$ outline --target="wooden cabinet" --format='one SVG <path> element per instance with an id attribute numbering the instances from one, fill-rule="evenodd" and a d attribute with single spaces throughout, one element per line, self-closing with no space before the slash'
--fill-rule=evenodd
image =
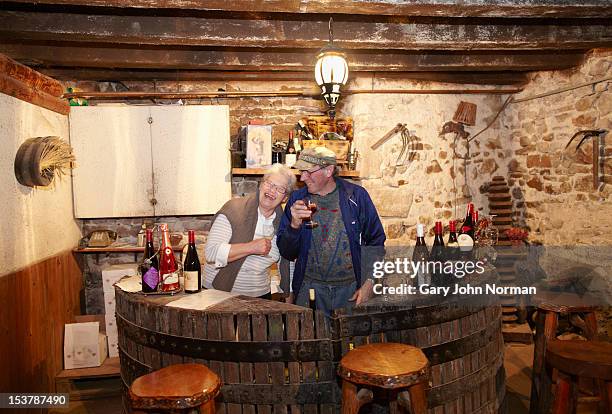
<path id="1" fill-rule="evenodd" d="M 73 189 L 75 218 L 84 218 L 214 214 L 231 197 L 229 117 L 229 107 L 223 106 L 112 106 L 73 107 L 70 116 L 70 141 L 76 155 L 76 167 L 73 171 Z"/>

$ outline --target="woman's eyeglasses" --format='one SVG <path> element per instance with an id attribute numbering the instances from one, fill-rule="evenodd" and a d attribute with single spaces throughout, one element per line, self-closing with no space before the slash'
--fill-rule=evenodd
<path id="1" fill-rule="evenodd" d="M 267 180 L 262 183 L 269 189 L 267 190 L 273 190 L 279 194 L 281 195 L 285 195 L 287 191 L 287 189 L 285 187 L 277 185 Z"/>

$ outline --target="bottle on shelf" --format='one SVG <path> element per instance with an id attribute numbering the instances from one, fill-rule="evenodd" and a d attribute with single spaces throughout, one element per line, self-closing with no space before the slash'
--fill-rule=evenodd
<path id="1" fill-rule="evenodd" d="M 167 223 L 160 223 L 160 229 L 162 233 L 162 244 L 161 248 L 159 269 L 161 282 L 161 291 L 166 292 L 174 291 L 180 289 L 178 266 L 174 254 L 170 240 L 168 225 Z"/>
<path id="2" fill-rule="evenodd" d="M 184 289 L 186 293 L 198 293 L 201 289 L 201 267 L 195 244 L 195 232 L 192 230 L 188 230 L 188 243 L 187 252 L 185 258 L 183 271 L 184 275 Z"/>
<path id="3" fill-rule="evenodd" d="M 292 129 L 289 133 L 289 137 L 285 158 L 285 165 L 290 168 L 297 162 L 297 155 L 294 140 L 293 133 Z"/>
<path id="4" fill-rule="evenodd" d="M 459 246 L 456 233 L 456 222 L 452 219 L 449 223 L 449 235 L 446 246 L 447 246 L 447 260 L 455 260 L 458 258 L 459 254 L 458 255 Z"/>
<path id="5" fill-rule="evenodd" d="M 414 248 L 412 257 L 412 261 L 416 263 L 421 262 L 419 269 L 415 278 L 419 285 L 426 284 L 430 284 L 431 278 L 428 272 L 426 267 L 426 263 L 429 259 L 429 253 L 424 237 L 424 224 L 417 224 L 417 236 L 415 248 Z"/>
<path id="6" fill-rule="evenodd" d="M 296 154 L 296 158 L 299 158 L 299 156 L 301 152 L 302 149 L 300 136 L 299 133 L 294 133 L 293 141 L 294 143 L 294 147 Z"/>
<path id="7" fill-rule="evenodd" d="M 457 239 L 461 253 L 468 256 L 470 255 L 473 249 L 474 243 L 474 231 L 475 229 L 473 219 L 474 207 L 473 203 L 469 203 L 467 208 L 467 212 L 466 217 L 460 230 L 460 233 Z"/>
<path id="8" fill-rule="evenodd" d="M 146 223 L 142 223 L 140 231 L 138 232 L 137 239 L 137 245 L 138 247 L 142 247 L 145 246 L 146 227 Z"/>
<path id="9" fill-rule="evenodd" d="M 142 277 L 142 292 L 147 293 L 156 292 L 158 288 L 160 278 L 159 273 L 159 264 L 156 252 L 153 245 L 153 229 L 146 229 L 146 240 L 143 258 L 143 260 L 139 266 L 139 270 Z"/>

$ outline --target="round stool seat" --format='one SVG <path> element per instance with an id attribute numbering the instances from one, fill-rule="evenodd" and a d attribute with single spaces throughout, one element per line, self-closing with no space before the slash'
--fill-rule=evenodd
<path id="1" fill-rule="evenodd" d="M 344 379 L 359 384 L 391 389 L 406 387 L 426 380 L 429 362 L 423 352 L 418 348 L 404 344 L 392 343 L 376 343 L 360 346 L 348 352 L 342 359 L 339 365 L 338 374 Z"/>
<path id="2" fill-rule="evenodd" d="M 608 381 L 612 381 L 612 343 L 596 341 L 560 340 L 548 341 L 546 352 L 546 362 L 555 368 L 564 373 L 581 377 L 587 377 L 600 379 Z"/>
<path id="3" fill-rule="evenodd" d="M 571 313 L 590 312 L 594 310 L 598 303 L 596 299 L 588 295 L 583 295 L 581 296 L 571 293 L 548 291 L 538 291 L 537 295 L 532 299 L 533 303 L 537 305 L 538 308 L 552 312 L 561 313 Z"/>
<path id="4" fill-rule="evenodd" d="M 138 409 L 162 409 L 167 410 L 197 407 L 214 398 L 218 394 L 221 384 L 219 377 L 205 366 L 198 364 L 178 364 L 169 366 L 137 378 L 132 384 L 129 391 L 132 407 Z"/>

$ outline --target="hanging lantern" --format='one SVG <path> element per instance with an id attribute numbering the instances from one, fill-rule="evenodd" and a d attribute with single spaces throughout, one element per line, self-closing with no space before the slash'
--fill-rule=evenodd
<path id="1" fill-rule="evenodd" d="M 330 18 L 329 25 L 329 43 L 319 52 L 317 61 L 315 65 L 315 79 L 317 84 L 321 89 L 323 97 L 329 108 L 329 115 L 332 119 L 335 115 L 335 107 L 339 99 L 341 86 L 346 84 L 348 77 L 348 65 L 343 51 L 333 45 L 332 18 Z"/>

